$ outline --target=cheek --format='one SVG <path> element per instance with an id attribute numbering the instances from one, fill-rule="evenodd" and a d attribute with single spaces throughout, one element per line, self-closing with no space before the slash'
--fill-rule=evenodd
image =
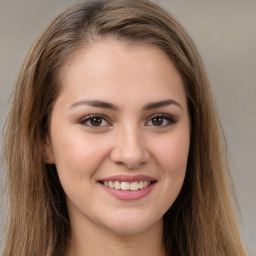
<path id="1" fill-rule="evenodd" d="M 161 188 L 156 195 L 156 201 L 155 205 L 156 209 L 160 209 L 160 215 L 164 215 L 173 204 L 181 190 L 184 180 L 186 172 L 187 162 L 188 155 L 190 142 L 189 133 L 186 128 L 186 132 L 179 131 L 175 130 L 175 132 L 169 134 L 165 134 L 161 139 L 158 137 L 151 141 L 150 148 L 152 149 L 152 153 L 157 164 L 156 168 L 159 170 L 160 180 L 159 184 Z M 159 212 L 157 212 L 157 216 L 159 216 Z"/>
<path id="2" fill-rule="evenodd" d="M 156 157 L 159 165 L 161 166 L 162 172 L 163 170 L 165 176 L 169 176 L 170 175 L 174 177 L 183 177 L 185 174 L 189 149 L 190 140 L 189 139 L 189 135 L 185 134 L 181 134 L 178 136 L 171 136 L 162 141 L 162 143 L 156 144 L 155 151 L 157 155 Z"/>
<path id="3" fill-rule="evenodd" d="M 77 133 L 77 135 L 67 136 L 59 136 L 56 140 L 53 149 L 54 149 L 55 161 L 58 172 L 60 178 L 63 176 L 68 177 L 71 179 L 79 179 L 79 180 L 93 176 L 95 171 L 99 166 L 102 162 L 106 154 L 107 149 L 103 147 L 103 144 L 101 140 L 94 140 L 93 137 L 82 136 Z"/>

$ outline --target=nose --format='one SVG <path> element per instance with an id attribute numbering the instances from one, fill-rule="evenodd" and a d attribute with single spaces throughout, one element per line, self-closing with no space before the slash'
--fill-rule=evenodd
<path id="1" fill-rule="evenodd" d="M 150 155 L 145 142 L 144 136 L 138 131 L 139 129 L 126 128 L 126 129 L 119 130 L 114 138 L 113 147 L 110 154 L 111 160 L 115 163 L 119 165 L 123 165 L 130 169 L 135 169 L 144 164 L 150 159 Z"/>

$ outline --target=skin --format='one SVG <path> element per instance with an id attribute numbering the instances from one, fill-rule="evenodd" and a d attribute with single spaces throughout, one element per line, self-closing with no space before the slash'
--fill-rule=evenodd
<path id="1" fill-rule="evenodd" d="M 71 238 L 68 248 L 68 255 L 141 255 L 154 256 L 165 255 L 162 241 L 163 215 L 171 206 L 180 192 L 185 176 L 190 139 L 189 117 L 186 98 L 181 77 L 171 61 L 163 51 L 155 46 L 149 45 L 134 45 L 113 40 L 108 40 L 95 43 L 91 46 L 81 50 L 72 56 L 62 69 L 61 79 L 63 88 L 54 105 L 51 118 L 49 135 L 46 140 L 47 162 L 56 164 L 60 181 L 66 194 L 67 205 L 71 224 Z M 139 200 L 119 200 L 108 193 L 98 181 L 114 175 L 124 175 L 131 176 L 141 174 L 153 177 L 156 181 L 150 193 Z M 114 105 L 114 109 L 108 108 L 104 105 L 92 106 L 88 101 L 103 101 Z M 95 114 L 102 115 L 96 126 L 88 116 Z M 167 101 L 169 102 L 162 106 L 152 106 L 152 103 Z M 152 116 L 165 114 L 154 121 Z M 151 108 L 146 108 L 151 103 Z"/>

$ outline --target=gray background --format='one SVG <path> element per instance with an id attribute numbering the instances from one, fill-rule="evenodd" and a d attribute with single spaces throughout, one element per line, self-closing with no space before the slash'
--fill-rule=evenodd
<path id="1" fill-rule="evenodd" d="M 255 201 L 256 189 L 254 184 L 256 180 L 256 79 L 256 0 L 158 0 L 154 1 L 169 11 L 180 21 L 190 34 L 198 46 L 205 64 L 215 97 L 217 106 L 226 135 L 229 146 L 229 159 L 242 214 L 240 228 L 251 255 L 256 256 L 256 205 Z M 10 95 L 19 69 L 28 49 L 39 33 L 53 17 L 65 8 L 78 1 L 64 0 L 0 0 L 0 116 L 0 127 L 1 129 L 8 109 L 8 99 Z"/>

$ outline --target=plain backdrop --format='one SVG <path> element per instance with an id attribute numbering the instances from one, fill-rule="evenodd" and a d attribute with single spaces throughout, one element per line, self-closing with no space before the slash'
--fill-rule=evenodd
<path id="1" fill-rule="evenodd" d="M 240 220 L 240 228 L 248 247 L 251 256 L 256 256 L 256 204 L 255 200 L 256 194 L 256 72 L 256 0 L 158 0 L 154 1 L 159 4 L 175 16 L 187 30 L 197 45 L 204 61 L 214 94 L 217 107 L 226 135 L 229 146 L 228 150 L 230 165 L 242 214 Z M 63 0 L 0 0 L 0 126 L 1 130 L 8 110 L 8 99 L 11 94 L 17 74 L 28 49 L 42 29 L 63 9 L 79 1 Z M 3 218 L 0 213 L 1 224 Z M 4 210 L 1 203 L 1 212 Z M 0 141 L 2 145 L 2 136 Z M 1 175 L 1 184 L 3 179 Z"/>

